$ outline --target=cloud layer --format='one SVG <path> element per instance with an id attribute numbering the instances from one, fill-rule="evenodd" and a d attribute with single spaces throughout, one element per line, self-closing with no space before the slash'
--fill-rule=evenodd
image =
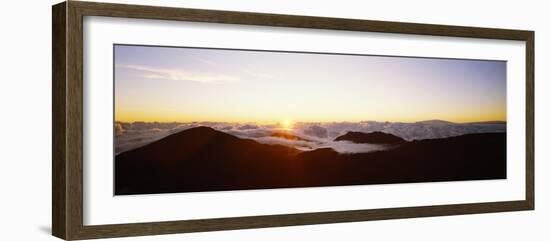
<path id="1" fill-rule="evenodd" d="M 207 126 L 215 129 L 241 138 L 252 139 L 265 144 L 275 144 L 288 146 L 305 151 L 329 147 L 341 153 L 355 153 L 382 150 L 389 147 L 384 145 L 364 144 L 359 144 L 343 141 L 332 141 L 337 137 L 350 131 L 369 132 L 379 131 L 395 135 L 409 141 L 413 140 L 443 138 L 473 133 L 506 132 L 506 122 L 474 123 L 461 124 L 442 121 L 427 121 L 411 123 L 366 121 L 364 122 L 305 123 L 295 123 L 293 130 L 284 130 L 274 125 L 259 125 L 252 123 L 195 122 L 189 123 L 179 123 L 137 122 L 131 123 L 115 122 L 115 152 L 119 153 L 139 147 L 160 139 L 166 136 L 180 131 L 199 126 Z"/>

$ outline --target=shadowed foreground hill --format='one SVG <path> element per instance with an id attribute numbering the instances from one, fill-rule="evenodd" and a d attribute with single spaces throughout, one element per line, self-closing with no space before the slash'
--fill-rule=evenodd
<path id="1" fill-rule="evenodd" d="M 401 138 L 391 134 L 376 131 L 376 132 L 367 133 L 359 132 L 348 132 L 345 134 L 336 138 L 335 141 L 350 141 L 356 143 L 382 144 L 397 144 L 405 142 L 405 140 Z"/>
<path id="2" fill-rule="evenodd" d="M 174 134 L 145 146 L 119 154 L 115 159 L 115 195 L 208 191 L 327 186 L 393 183 L 470 180 L 506 178 L 506 133 L 471 134 L 450 138 L 403 142 L 398 147 L 383 151 L 353 154 L 341 154 L 329 148 L 318 149 L 313 151 L 301 152 L 293 148 L 277 145 L 261 144 L 253 140 L 241 139 L 208 127 L 197 127 Z"/>

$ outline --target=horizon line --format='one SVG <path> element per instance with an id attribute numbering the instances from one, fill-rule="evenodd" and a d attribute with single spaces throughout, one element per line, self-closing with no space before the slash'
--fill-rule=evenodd
<path id="1" fill-rule="evenodd" d="M 502 122 L 507 123 L 507 120 L 490 120 L 470 121 L 462 122 L 442 120 L 443 119 L 426 119 L 428 120 L 412 121 L 384 121 L 372 120 L 350 121 L 293 121 L 292 124 L 308 124 L 317 123 L 321 124 L 326 123 L 352 123 L 373 122 L 377 122 L 381 123 L 385 122 L 396 123 L 409 123 L 432 122 L 436 121 L 441 122 L 446 122 L 454 124 L 484 123 L 495 122 Z M 285 121 L 265 122 L 243 121 L 244 122 L 232 121 L 146 121 L 138 120 L 132 121 L 114 120 L 114 123 L 207 123 L 205 122 L 212 123 L 241 124 L 271 125 L 276 124 L 280 124 Z"/>

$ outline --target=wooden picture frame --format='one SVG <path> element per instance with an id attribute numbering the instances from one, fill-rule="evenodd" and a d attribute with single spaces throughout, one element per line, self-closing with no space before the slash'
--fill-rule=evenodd
<path id="1" fill-rule="evenodd" d="M 534 186 L 534 31 L 482 28 L 363 20 L 237 12 L 131 5 L 70 1 L 53 5 L 52 23 L 53 27 L 52 55 L 53 105 L 52 190 L 52 232 L 54 236 L 69 240 L 180 233 L 300 225 L 408 218 L 528 210 L 534 210 Z M 104 16 L 122 18 L 134 18 L 270 26 L 391 33 L 524 41 L 526 45 L 525 53 L 526 69 L 526 154 L 525 158 L 526 174 L 525 199 L 496 202 L 358 210 L 224 218 L 143 223 L 99 225 L 89 226 L 83 224 L 83 20 L 83 16 Z"/>

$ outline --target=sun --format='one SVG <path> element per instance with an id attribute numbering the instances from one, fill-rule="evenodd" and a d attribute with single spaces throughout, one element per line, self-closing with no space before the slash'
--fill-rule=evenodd
<path id="1" fill-rule="evenodd" d="M 286 119 L 284 119 L 281 123 L 281 127 L 285 130 L 291 130 L 293 125 L 291 121 L 292 120 Z"/>

